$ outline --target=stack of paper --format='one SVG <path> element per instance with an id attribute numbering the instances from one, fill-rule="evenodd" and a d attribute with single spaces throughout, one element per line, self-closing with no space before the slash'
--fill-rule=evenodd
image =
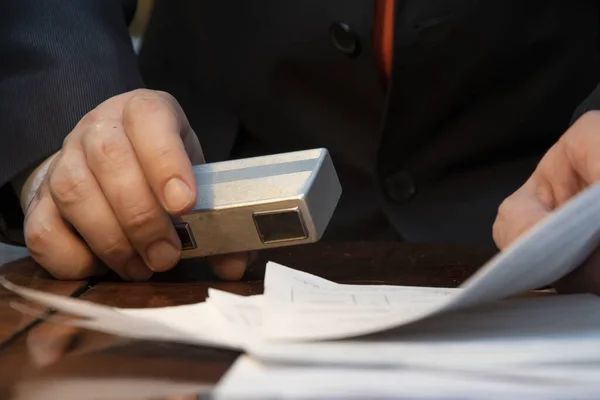
<path id="1" fill-rule="evenodd" d="M 206 303 L 154 309 L 118 309 L 23 288 L 3 280 L 3 285 L 27 299 L 82 318 L 64 323 L 135 338 L 165 340 L 236 349 L 245 353 L 222 380 L 216 390 L 217 397 L 230 398 L 390 397 L 399 398 L 501 398 L 520 396 L 531 398 L 599 398 L 600 387 L 600 299 L 592 295 L 555 296 L 514 298 L 525 291 L 552 283 L 581 264 L 600 244 L 600 185 L 595 185 L 572 200 L 484 266 L 460 288 L 425 288 L 419 287 L 342 285 L 274 263 L 267 264 L 264 295 L 244 297 L 210 288 Z"/>

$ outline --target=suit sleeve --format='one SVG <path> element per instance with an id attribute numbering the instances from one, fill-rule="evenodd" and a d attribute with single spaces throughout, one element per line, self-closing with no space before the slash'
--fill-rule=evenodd
<path id="1" fill-rule="evenodd" d="M 23 218 L 12 183 L 62 147 L 63 139 L 86 113 L 108 98 L 143 86 L 128 31 L 128 25 L 135 11 L 136 1 L 112 0 L 3 0 L 0 15 L 0 231 L 0 242 L 23 244 L 22 226 Z"/>

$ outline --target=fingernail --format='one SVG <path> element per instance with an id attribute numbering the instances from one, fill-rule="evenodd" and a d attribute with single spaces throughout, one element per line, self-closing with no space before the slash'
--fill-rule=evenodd
<path id="1" fill-rule="evenodd" d="M 171 268 L 179 261 L 180 253 L 174 245 L 166 241 L 158 241 L 149 246 L 146 253 L 149 265 L 147 266 L 155 272 L 164 271 Z"/>
<path id="2" fill-rule="evenodd" d="M 135 258 L 130 261 L 125 267 L 125 270 L 131 279 L 135 281 L 145 281 L 149 279 L 153 275 L 153 271 L 148 268 L 145 264 L 140 258 L 136 256 Z"/>
<path id="3" fill-rule="evenodd" d="M 189 205 L 193 198 L 193 194 L 191 190 L 188 185 L 181 180 L 177 178 L 173 178 L 168 181 L 164 188 L 164 196 L 167 207 L 170 211 L 179 211 L 183 209 Z"/>

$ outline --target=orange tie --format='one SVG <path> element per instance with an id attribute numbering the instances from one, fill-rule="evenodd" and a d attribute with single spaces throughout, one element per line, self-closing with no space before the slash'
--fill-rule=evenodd
<path id="1" fill-rule="evenodd" d="M 394 24 L 394 0 L 376 0 L 375 24 L 374 39 L 375 40 L 374 47 L 376 51 L 377 63 L 386 82 L 388 80 L 390 73 L 392 61 Z"/>

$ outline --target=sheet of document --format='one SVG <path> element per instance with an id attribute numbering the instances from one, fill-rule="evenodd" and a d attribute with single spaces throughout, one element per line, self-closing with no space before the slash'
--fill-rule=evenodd
<path id="1" fill-rule="evenodd" d="M 461 368 L 474 369 L 505 366 L 557 365 L 568 363 L 575 365 L 600 362 L 600 299 L 592 295 L 572 295 L 514 299 L 445 314 L 391 330 L 359 338 L 333 341 L 308 342 L 262 341 L 246 343 L 246 352 L 263 361 L 287 363 L 306 363 L 325 365 L 363 366 L 379 367 L 384 366 L 405 366 L 446 369 Z"/>
<path id="2" fill-rule="evenodd" d="M 232 330 L 242 333 L 239 342 L 246 352 L 262 360 L 273 362 L 365 366 L 410 366 L 427 368 L 450 369 L 461 367 L 467 370 L 534 365 L 578 365 L 597 362 L 600 358 L 600 298 L 590 295 L 554 296 L 510 299 L 442 315 L 359 339 L 338 341 L 292 343 L 266 340 L 259 334 L 263 327 L 264 296 L 246 297 L 210 289 L 208 301 L 232 324 Z M 427 289 L 399 287 L 361 286 L 361 294 L 369 295 L 376 293 L 400 298 L 410 292 L 406 298 L 446 297 L 457 289 Z M 276 269 L 294 276 L 293 281 L 313 282 L 311 276 L 298 271 Z M 328 282 L 327 286 L 338 294 L 344 294 L 341 286 Z M 394 312 L 395 306 L 387 305 L 389 311 Z"/>
<path id="3" fill-rule="evenodd" d="M 524 235 L 510 247 L 493 258 L 457 290 L 433 290 L 427 294 L 417 289 L 411 294 L 411 288 L 380 288 L 337 285 L 282 266 L 269 264 L 266 272 L 262 335 L 271 340 L 306 341 L 342 339 L 370 334 L 408 324 L 446 312 L 463 309 L 517 295 L 531 289 L 551 284 L 580 265 L 600 245 L 600 183 L 587 189 L 560 208 Z"/>
<path id="4" fill-rule="evenodd" d="M 444 305 L 460 292 L 460 289 L 433 288 L 420 288 L 396 286 L 379 286 L 341 285 L 320 279 L 314 280 L 315 276 L 274 263 L 268 263 L 265 278 L 265 291 L 263 303 L 261 335 L 266 340 L 276 340 L 301 341 L 345 338 L 387 329 L 402 323 L 399 319 L 407 319 L 421 317 Z"/>
<path id="5" fill-rule="evenodd" d="M 536 378 L 536 374 L 523 369 L 512 375 L 494 372 L 489 374 L 457 371 L 443 371 L 395 368 L 352 368 L 278 365 L 262 363 L 247 356 L 240 356 L 233 366 L 217 385 L 214 394 L 214 399 L 262 399 L 267 398 L 290 399 L 338 399 L 368 398 L 373 399 L 482 399 L 499 399 L 516 398 L 539 399 L 596 399 L 600 394 L 600 387 L 596 378 L 600 370 L 596 368 L 588 373 L 588 379 L 578 379 L 579 375 L 569 374 L 567 370 L 557 370 L 555 375 L 567 373 L 567 379 L 557 379 Z M 595 373 L 594 379 L 589 378 Z"/>
<path id="6" fill-rule="evenodd" d="M 470 369 L 495 368 L 519 365 L 546 365 L 568 363 L 575 365 L 597 362 L 600 358 L 600 300 L 593 295 L 560 296 L 514 299 L 448 314 L 359 339 L 319 342 L 291 343 L 265 340 L 261 334 L 265 296 L 242 296 L 211 289 L 207 303 L 152 309 L 118 309 L 7 285 L 24 297 L 83 318 L 68 321 L 74 325 L 133 338 L 163 340 L 244 350 L 259 359 L 271 362 L 306 363 L 316 365 L 379 366 L 404 366 L 445 369 L 463 368 Z M 431 289 L 419 294 L 418 288 L 372 287 L 372 292 L 383 292 L 387 295 L 401 297 L 404 291 L 417 292 L 416 297 L 438 296 L 444 298 L 448 296 L 445 290 Z M 362 287 L 363 293 L 368 293 L 368 287 Z"/>
<path id="7" fill-rule="evenodd" d="M 251 339 L 253 343 L 262 340 L 261 329 L 263 325 L 264 295 L 240 296 L 211 288 L 206 302 L 194 304 L 160 308 L 138 309 L 126 309 L 99 305 L 83 300 L 60 296 L 18 286 L 0 278 L 0 284 L 28 300 L 54 309 L 78 318 L 65 319 L 61 317 L 51 317 L 54 321 L 132 338 L 163 340 L 238 349 L 242 349 Z M 363 292 L 365 301 L 370 302 L 371 290 L 375 295 L 372 300 L 376 302 L 382 292 L 394 307 L 403 298 L 416 302 L 420 297 L 427 298 L 431 296 L 445 295 L 457 289 L 410 288 L 387 286 L 359 286 L 358 290 Z M 276 264 L 270 264 L 269 268 L 277 273 L 291 271 L 290 279 L 300 278 L 305 281 L 318 282 L 335 290 L 342 288 L 349 291 L 352 286 L 339 285 L 309 274 L 298 272 Z M 308 294 L 305 300 L 310 304 L 314 299 Z M 22 305 L 13 305 L 26 312 L 26 307 Z"/>
<path id="8" fill-rule="evenodd" d="M 37 300 L 45 305 L 83 317 L 69 322 L 75 325 L 134 338 L 164 340 L 245 350 L 259 359 L 271 361 L 328 365 L 393 366 L 415 366 L 431 368 L 479 368 L 495 366 L 596 362 L 600 358 L 600 299 L 591 295 L 555 296 L 507 300 L 451 313 L 361 338 L 334 342 L 294 343 L 265 340 L 262 334 L 265 296 L 242 296 L 211 289 L 207 303 L 152 309 L 121 309 L 102 306 L 79 300 L 38 292 L 8 284 L 14 290 L 30 300 Z M 406 295 L 406 301 L 416 298 L 445 298 L 457 289 L 427 289 L 422 291 L 418 288 L 362 286 L 359 294 L 370 296 L 375 293 L 400 299 Z M 312 277 L 297 271 L 290 272 L 306 281 Z M 386 310 L 392 315 L 398 310 L 391 301 Z M 363 306 L 367 317 L 373 309 L 371 302 Z M 345 296 L 344 289 L 336 284 L 334 292 Z"/>

